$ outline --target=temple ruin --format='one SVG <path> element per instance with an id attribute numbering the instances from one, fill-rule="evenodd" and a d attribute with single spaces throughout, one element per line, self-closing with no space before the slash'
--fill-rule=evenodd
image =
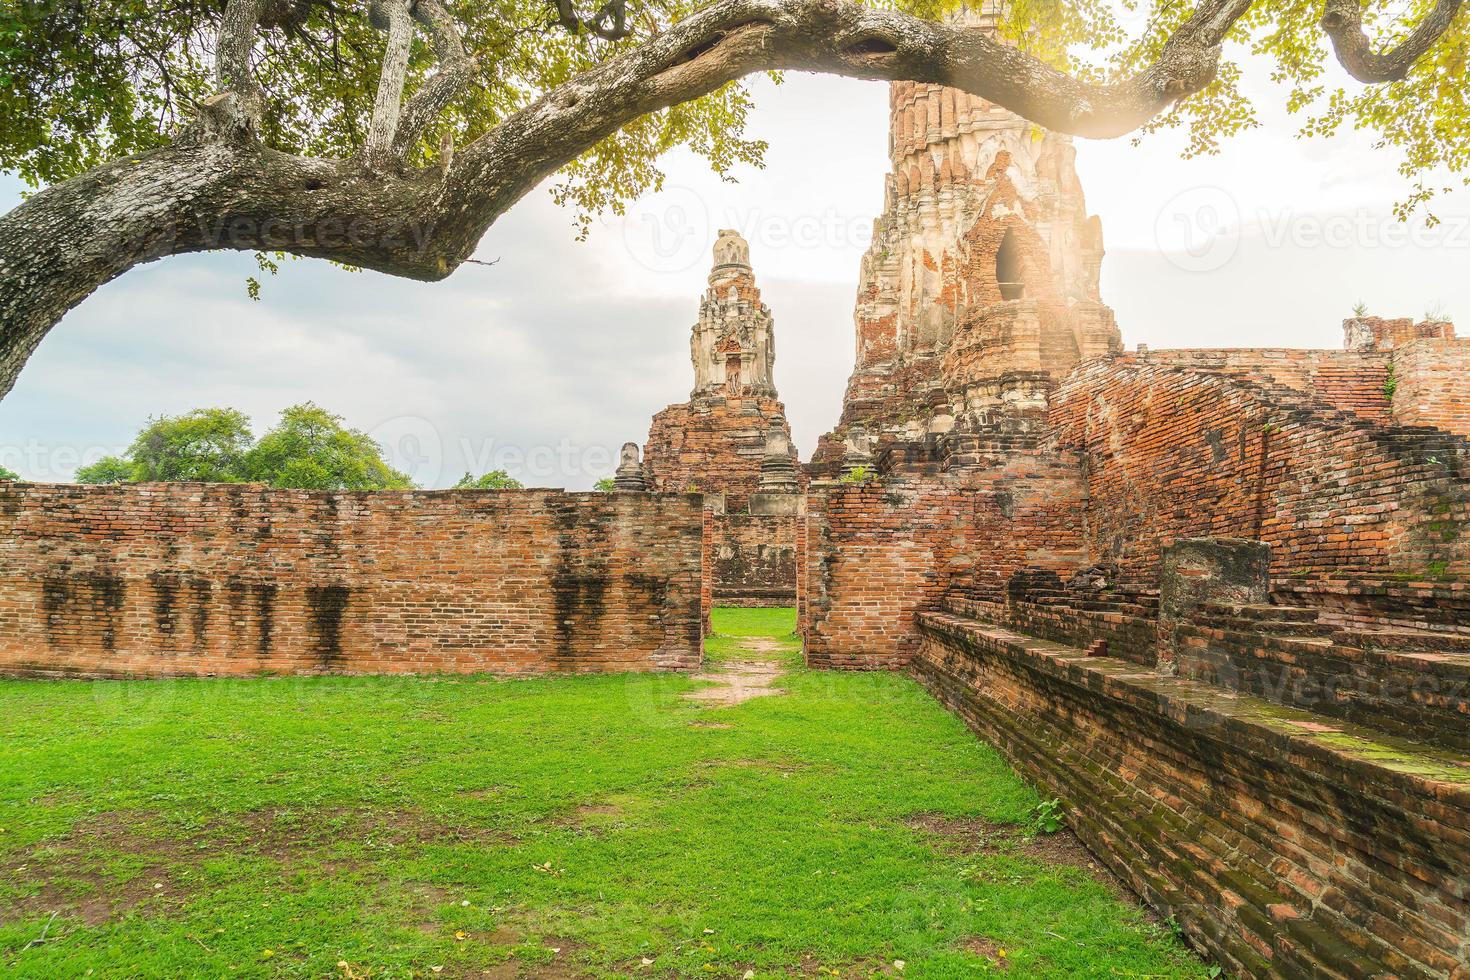
<path id="1" fill-rule="evenodd" d="M 0 673 L 106 677 L 315 672 L 694 670 L 711 604 L 796 604 L 810 667 L 909 672 L 1048 795 L 1064 800 L 1078 835 L 1153 908 L 1234 976 L 1470 978 L 1470 345 L 1447 323 L 1358 317 L 1344 323 L 1344 349 L 1128 350 L 1098 288 L 1102 225 L 1087 213 L 1069 142 L 983 101 L 941 86 L 899 82 L 891 87 L 891 171 L 857 294 L 855 367 L 834 426 L 802 465 L 774 381 L 776 319 L 761 299 L 747 243 L 722 231 L 690 341 L 694 388 L 653 418 L 645 446 L 625 445 L 610 495 L 538 491 L 330 494 L 199 485 L 87 487 L 0 484 Z"/>

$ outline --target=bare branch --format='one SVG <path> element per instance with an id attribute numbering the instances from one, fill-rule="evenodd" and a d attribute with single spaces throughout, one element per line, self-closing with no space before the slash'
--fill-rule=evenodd
<path id="1" fill-rule="evenodd" d="M 1434 8 L 1399 45 L 1386 52 L 1375 52 L 1362 26 L 1362 12 L 1359 0 L 1326 0 L 1321 26 L 1332 42 L 1337 59 L 1354 79 L 1366 83 L 1378 83 L 1402 80 L 1414 63 L 1448 31 L 1462 5 L 1462 0 L 1438 0 Z"/>
<path id="2" fill-rule="evenodd" d="M 586 32 L 608 40 L 620 40 L 630 35 L 631 31 L 627 24 L 627 13 L 626 0 L 606 0 L 591 18 L 583 18 L 577 11 L 574 0 L 555 0 L 558 24 L 572 34 Z"/>
<path id="3" fill-rule="evenodd" d="M 468 86 L 480 69 L 480 62 L 466 53 L 461 33 L 452 15 L 440 0 L 418 0 L 414 13 L 427 29 L 440 65 L 439 71 L 425 82 L 405 104 L 392 147 L 392 155 L 395 162 L 404 159 L 425 132 L 442 114 L 451 102 Z"/>
<path id="4" fill-rule="evenodd" d="M 232 106 L 236 124 L 253 130 L 258 122 L 263 96 L 253 72 L 251 60 L 257 30 L 267 0 L 229 0 L 222 15 L 217 48 L 216 70 L 219 93 L 213 101 L 216 106 L 224 107 L 227 103 Z"/>
<path id="5" fill-rule="evenodd" d="M 722 0 L 654 37 L 559 86 L 463 150 L 456 164 L 455 180 L 474 184 L 453 191 L 475 198 L 489 220 L 540 180 L 636 117 L 708 94 L 727 82 L 759 70 L 790 69 L 834 73 L 857 78 L 924 81 L 955 87 L 985 98 L 1054 131 L 1093 137 L 1112 137 L 1132 131 L 1179 98 L 1201 90 L 1216 77 L 1223 38 L 1252 5 L 1252 0 L 1206 0 L 1172 37 L 1157 62 L 1131 78 L 1103 86 L 1083 83 L 982 31 L 833 0 Z"/>
<path id="6" fill-rule="evenodd" d="M 375 26 L 383 26 L 387 33 L 387 42 L 368 135 L 365 146 L 365 158 L 370 169 L 379 170 L 391 162 L 394 142 L 402 109 L 402 100 L 413 36 L 412 20 L 407 0 L 372 0 L 372 10 Z"/>

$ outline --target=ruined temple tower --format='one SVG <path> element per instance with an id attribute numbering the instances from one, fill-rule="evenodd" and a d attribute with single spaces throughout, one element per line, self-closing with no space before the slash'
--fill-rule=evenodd
<path id="1" fill-rule="evenodd" d="M 1007 110 L 956 89 L 901 81 L 890 86 L 890 173 L 886 178 L 883 214 L 875 221 L 873 242 L 863 261 L 855 315 L 856 357 L 837 430 L 824 438 L 814 460 L 814 472 L 833 477 L 840 471 L 845 450 L 862 454 L 852 436 L 876 454 L 895 447 L 910 461 L 956 459 L 951 433 L 1023 432 L 1034 428 L 1051 385 L 1081 360 L 1122 348 L 1112 313 L 1099 299 L 1099 273 L 1103 251 L 1100 221 L 1087 215 L 1070 139 L 1040 129 Z M 995 24 L 995 4 L 962 15 L 983 29 Z"/>
<path id="2" fill-rule="evenodd" d="M 733 230 L 721 230 L 714 248 L 714 262 L 689 341 L 695 379 L 689 402 L 671 405 L 653 417 L 643 462 L 651 491 L 723 493 L 730 509 L 744 509 L 751 495 L 763 490 L 789 492 L 799 477 L 788 424 L 773 381 L 774 349 L 773 318 L 756 285 L 747 242 Z M 768 457 L 771 453 L 789 458 L 792 465 Z"/>

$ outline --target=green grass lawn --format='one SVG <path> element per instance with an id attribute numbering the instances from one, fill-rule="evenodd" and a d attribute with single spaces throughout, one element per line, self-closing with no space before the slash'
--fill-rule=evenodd
<path id="1" fill-rule="evenodd" d="M 126 682 L 0 682 L 0 974 L 27 977 L 333 977 L 822 976 L 1205 977 L 1209 970 L 1082 868 L 1061 862 L 1026 831 L 1036 794 L 912 681 L 897 675 L 803 671 L 790 610 L 717 610 L 712 665 L 753 656 L 790 662 L 780 695 L 709 709 L 681 697 L 705 682 L 682 676 L 638 675 L 533 680 L 340 678 Z"/>

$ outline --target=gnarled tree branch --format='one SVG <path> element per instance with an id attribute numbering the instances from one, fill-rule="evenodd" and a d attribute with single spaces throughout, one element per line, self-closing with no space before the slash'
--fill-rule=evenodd
<path id="1" fill-rule="evenodd" d="M 413 27 L 408 0 L 373 0 L 374 23 L 386 30 L 387 40 L 372 116 L 364 149 L 364 156 L 370 169 L 380 169 L 391 163 L 394 143 L 403 107 L 403 94 L 413 38 Z"/>
<path id="2" fill-rule="evenodd" d="M 459 28 L 452 15 L 440 0 L 418 0 L 414 13 L 426 26 L 440 65 L 439 70 L 411 96 L 404 107 L 392 148 L 392 155 L 395 162 L 403 160 L 422 136 L 442 115 L 450 103 L 464 91 L 480 69 L 480 61 L 467 55 Z"/>
<path id="3" fill-rule="evenodd" d="M 263 99 L 263 94 L 253 72 L 252 55 L 257 29 L 267 5 L 267 0 L 229 0 L 222 15 L 217 44 L 216 71 L 219 93 L 205 105 L 213 125 L 219 129 L 253 133 L 257 130 Z"/>
<path id="4" fill-rule="evenodd" d="M 1354 79 L 1366 83 L 1378 83 L 1402 80 L 1416 61 L 1420 58 L 1449 30 L 1462 5 L 1461 0 L 1439 0 L 1433 9 L 1404 40 L 1390 50 L 1382 53 L 1373 51 L 1370 40 L 1362 29 L 1362 10 L 1360 0 L 1326 0 L 1321 25 L 1333 45 L 1336 58 Z"/>
<path id="5" fill-rule="evenodd" d="M 262 96 L 251 69 L 251 54 L 266 4 L 308 3 L 322 0 L 228 0 L 221 27 L 218 72 L 221 89 L 193 128 L 173 145 L 113 162 L 39 193 L 0 219 L 0 396 L 9 391 L 24 361 L 68 308 L 129 268 L 157 257 L 210 249 L 277 250 L 339 261 L 409 278 L 439 280 L 467 260 L 488 227 L 541 180 L 639 116 L 698 98 L 752 72 L 781 69 L 827 72 L 858 78 L 931 82 L 965 90 L 1055 131 L 1091 137 L 1118 136 L 1147 122 L 1176 100 L 1199 91 L 1216 78 L 1223 41 L 1254 0 L 1203 0 L 1163 46 L 1158 60 L 1130 78 L 1098 86 L 1079 81 L 980 31 L 837 0 L 721 0 L 550 91 L 470 144 L 448 165 L 451 146 L 444 144 L 439 168 L 403 169 L 400 162 L 478 70 L 443 0 L 373 0 L 388 32 L 388 46 L 363 161 L 315 159 L 270 151 L 255 136 Z M 1383 56 L 1368 52 L 1356 0 L 1328 0 L 1324 24 L 1353 73 L 1373 80 L 1397 78 L 1449 28 L 1462 0 L 1444 0 L 1404 43 Z M 425 25 L 441 67 L 406 103 L 402 100 L 415 17 Z"/>
<path id="6" fill-rule="evenodd" d="M 626 0 L 606 0 L 591 17 L 585 18 L 578 13 L 574 0 L 554 0 L 558 24 L 571 33 L 576 34 L 585 32 L 609 40 L 622 40 L 632 32 L 628 26 Z"/>

